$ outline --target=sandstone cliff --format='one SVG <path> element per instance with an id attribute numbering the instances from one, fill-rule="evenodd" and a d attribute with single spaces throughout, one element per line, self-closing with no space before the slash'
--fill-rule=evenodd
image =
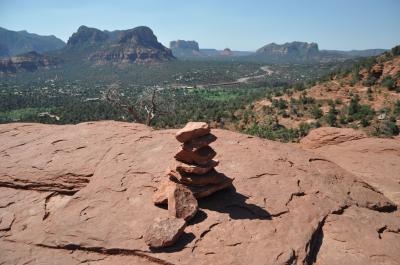
<path id="1" fill-rule="evenodd" d="M 81 26 L 76 33 L 73 34 L 68 41 L 66 49 L 62 50 L 65 56 L 71 53 L 80 53 L 83 58 L 98 64 L 112 63 L 116 64 L 133 63 L 139 64 L 144 63 L 151 63 L 165 61 L 175 59 L 171 51 L 158 42 L 157 38 L 149 27 L 142 26 L 131 29 L 110 32 L 106 31 L 102 31 L 95 28 L 90 28 L 85 26 Z"/>
<path id="2" fill-rule="evenodd" d="M 53 56 L 47 55 L 43 55 L 33 51 L 28 53 L 16 56 L 10 58 L 0 59 L 0 73 L 15 73 L 22 70 L 25 71 L 34 71 L 40 68 L 47 68 L 54 67 L 60 64 L 61 60 Z"/>

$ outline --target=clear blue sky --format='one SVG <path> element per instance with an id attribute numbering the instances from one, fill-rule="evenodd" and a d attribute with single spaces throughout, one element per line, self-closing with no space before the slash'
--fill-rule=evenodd
<path id="1" fill-rule="evenodd" d="M 280 43 L 297 40 L 318 43 L 321 49 L 339 49 L 343 50 L 377 48 L 390 48 L 400 43 L 400 0 L 246 0 L 131 0 L 122 1 L 112 0 L 108 1 L 98 0 L 0 0 L 0 26 L 13 30 L 27 30 L 31 32 L 46 35 L 52 34 L 66 41 L 71 34 L 81 25 L 85 25 L 108 30 L 133 28 L 142 24 L 151 27 L 162 43 L 167 46 L 172 39 L 197 40 L 202 48 L 217 48 L 222 49 L 226 47 L 237 50 L 254 50 L 270 42 Z"/>

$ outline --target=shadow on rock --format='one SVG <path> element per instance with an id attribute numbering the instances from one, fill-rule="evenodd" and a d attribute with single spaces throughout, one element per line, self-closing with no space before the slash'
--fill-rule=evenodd
<path id="1" fill-rule="evenodd" d="M 235 188 L 233 187 L 229 189 L 222 190 L 208 197 L 199 200 L 199 208 L 207 209 L 212 211 L 216 211 L 222 213 L 227 213 L 233 219 L 239 220 L 242 219 L 248 219 L 271 220 L 272 218 L 269 212 L 262 208 L 256 205 L 246 203 L 246 201 L 249 197 L 243 195 L 237 192 Z"/>
<path id="2" fill-rule="evenodd" d="M 203 210 L 199 209 L 198 210 L 196 214 L 192 219 L 188 221 L 188 226 L 192 225 L 196 225 L 196 224 L 200 223 L 206 219 L 207 219 L 208 215 Z"/>
<path id="3" fill-rule="evenodd" d="M 150 250 L 154 253 L 172 253 L 180 251 L 183 249 L 190 243 L 195 239 L 195 235 L 192 233 L 188 233 L 184 232 L 180 237 L 176 244 L 170 247 L 158 248 L 150 248 Z"/>

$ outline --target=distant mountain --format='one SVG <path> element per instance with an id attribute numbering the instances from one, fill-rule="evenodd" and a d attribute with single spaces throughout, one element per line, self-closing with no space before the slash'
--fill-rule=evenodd
<path id="1" fill-rule="evenodd" d="M 208 57 L 218 57 L 220 55 L 220 51 L 216 49 L 209 48 L 207 49 L 200 49 L 202 55 Z"/>
<path id="2" fill-rule="evenodd" d="M 273 43 L 268 44 L 257 50 L 256 53 L 266 55 L 273 55 L 271 56 L 278 55 L 282 56 L 305 57 L 311 57 L 317 55 L 319 51 L 318 46 L 316 43 L 299 42 L 289 42 L 291 43 L 286 43 L 281 45 Z"/>
<path id="3" fill-rule="evenodd" d="M 0 43 L 0 57 L 4 57 L 9 55 L 9 49 L 4 45 Z"/>
<path id="4" fill-rule="evenodd" d="M 352 50 L 348 51 L 332 50 L 324 50 L 330 53 L 336 53 L 347 56 L 356 57 L 365 57 L 376 56 L 381 54 L 387 51 L 387 49 L 368 49 L 364 50 Z"/>
<path id="5" fill-rule="evenodd" d="M 171 41 L 170 44 L 170 48 L 175 57 L 192 57 L 205 56 L 200 52 L 199 45 L 196 41 L 195 41 L 175 40 L 177 41 Z"/>
<path id="6" fill-rule="evenodd" d="M 0 27 L 0 56 L 4 57 L 7 56 L 12 56 L 29 52 L 34 51 L 41 53 L 55 50 L 60 49 L 65 46 L 64 42 L 53 35 L 49 36 L 43 36 L 26 32 L 28 31 L 13 31 L 5 29 Z"/>
<path id="7" fill-rule="evenodd" d="M 171 41 L 170 44 L 170 48 L 173 49 L 187 49 L 192 50 L 199 51 L 199 44 L 195 41 L 188 41 L 182 40 L 179 40 L 175 41 Z"/>
<path id="8" fill-rule="evenodd" d="M 170 41 L 170 48 L 175 56 L 182 59 L 223 59 L 227 57 L 242 56 L 252 54 L 252 52 L 242 51 L 233 51 L 228 48 L 223 49 L 225 50 L 209 49 L 200 49 L 198 42 L 193 40 L 189 41 L 183 40 Z"/>
<path id="9" fill-rule="evenodd" d="M 61 51 L 60 56 L 67 57 L 70 55 L 73 57 L 79 54 L 79 58 L 85 60 L 99 64 L 110 63 L 148 63 L 164 61 L 175 59 L 170 50 L 157 41 L 157 38 L 149 27 L 142 26 L 127 30 L 109 31 L 102 31 L 95 28 L 90 28 L 82 25 L 69 39 L 65 48 Z"/>
<path id="10" fill-rule="evenodd" d="M 251 55 L 252 58 L 256 59 L 269 61 L 274 62 L 284 61 L 291 62 L 302 61 L 315 60 L 319 58 L 319 49 L 317 44 L 313 43 L 301 42 L 296 41 L 282 44 L 271 43 L 264 46 L 258 49 L 255 54 Z"/>
<path id="11" fill-rule="evenodd" d="M 225 48 L 222 52 L 221 50 L 221 55 L 224 56 L 234 56 L 234 55 L 233 51 L 229 48 Z"/>
<path id="12" fill-rule="evenodd" d="M 170 42 L 170 48 L 175 56 L 180 59 L 187 60 L 226 60 L 274 63 L 298 63 L 342 61 L 357 57 L 366 57 L 379 55 L 387 50 L 381 49 L 357 50 L 348 51 L 328 50 L 319 50 L 318 43 L 311 43 L 295 41 L 282 44 L 271 43 L 259 48 L 256 52 L 244 51 L 234 51 L 228 48 L 223 50 L 211 49 L 203 49 L 199 47 L 199 43 L 195 41 L 176 40 Z"/>
<path id="13" fill-rule="evenodd" d="M 59 59 L 52 56 L 40 54 L 32 50 L 31 52 L 24 54 L 8 58 L 0 59 L 0 73 L 12 74 L 22 70 L 31 72 L 36 70 L 40 68 L 48 68 L 56 66 L 60 63 Z"/>
<path id="14" fill-rule="evenodd" d="M 82 45 L 102 43 L 108 40 L 109 38 L 109 34 L 95 28 L 91 28 L 84 26 L 79 26 L 78 31 L 72 34 L 67 43 L 68 46 L 70 47 Z"/>
<path id="15" fill-rule="evenodd" d="M 356 57 L 365 57 L 374 56 L 382 53 L 386 50 L 381 49 L 359 50 L 346 51 L 326 50 L 319 50 L 318 44 L 312 43 L 293 41 L 295 42 L 289 42 L 282 44 L 271 43 L 264 46 L 257 50 L 254 54 L 245 57 L 246 60 L 267 62 L 274 63 L 290 63 L 313 62 L 345 61 L 344 60 Z"/>

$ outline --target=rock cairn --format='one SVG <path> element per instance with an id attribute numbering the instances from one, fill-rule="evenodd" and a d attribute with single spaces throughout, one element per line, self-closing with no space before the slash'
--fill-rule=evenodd
<path id="1" fill-rule="evenodd" d="M 217 191 L 231 186 L 233 180 L 223 174 L 216 171 L 215 167 L 220 163 L 212 158 L 216 157 L 216 153 L 209 145 L 217 139 L 216 135 L 211 134 L 209 124 L 202 122 L 189 122 L 185 127 L 176 133 L 176 139 L 181 143 L 181 147 L 174 157 L 175 159 L 168 169 L 166 176 L 161 182 L 153 197 L 153 202 L 157 205 L 163 205 L 168 204 L 169 219 L 169 223 L 173 222 L 173 218 L 188 221 L 196 215 L 198 208 L 198 204 L 197 199 L 208 196 Z M 181 221 L 176 221 L 181 229 L 175 229 L 176 234 L 164 225 L 166 222 L 161 222 L 157 218 L 146 232 L 145 237 L 146 243 L 151 247 L 156 248 L 170 246 L 175 243 L 183 232 Z M 156 230 L 164 232 L 155 234 Z"/>

